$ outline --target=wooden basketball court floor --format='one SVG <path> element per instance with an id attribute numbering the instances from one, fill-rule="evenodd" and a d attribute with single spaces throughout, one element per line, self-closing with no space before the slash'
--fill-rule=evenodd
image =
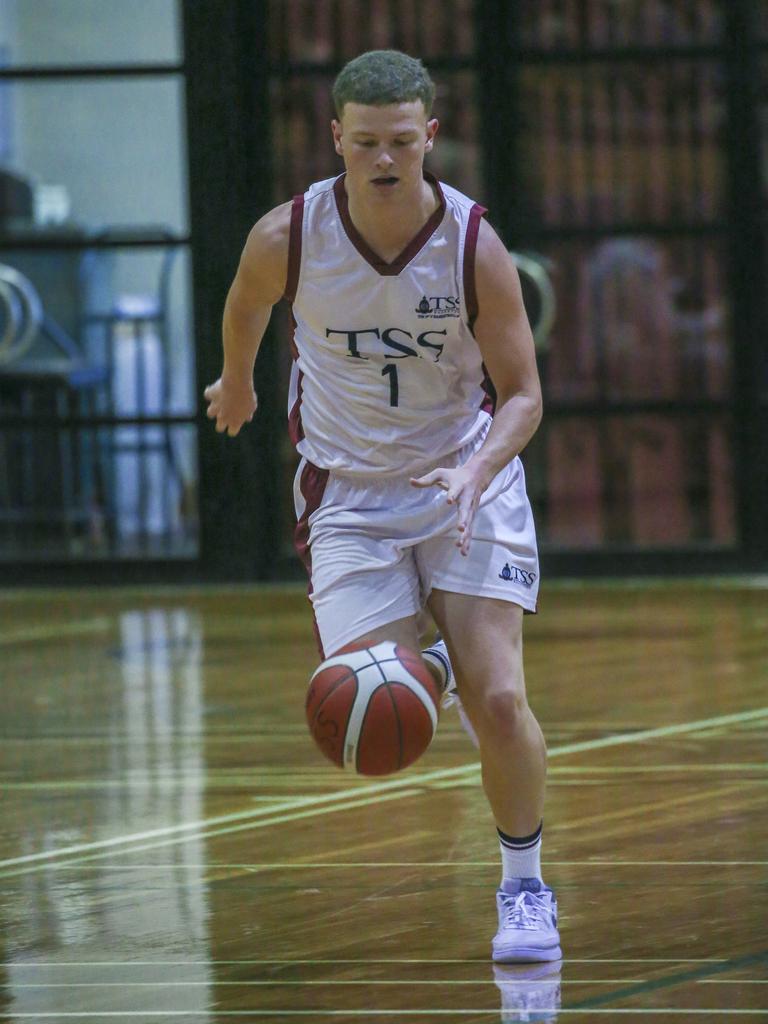
<path id="1" fill-rule="evenodd" d="M 750 1017 L 768 1020 L 768 692 L 768 580 L 723 581 L 545 585 L 541 613 L 525 622 L 529 696 L 549 740 L 550 768 L 544 854 L 544 877 L 558 892 L 565 959 L 560 966 L 494 968 L 489 959 L 499 867 L 492 821 L 480 791 L 476 754 L 449 710 L 430 750 L 410 771 L 385 779 L 358 779 L 325 765 L 308 738 L 302 714 L 306 681 L 316 662 L 308 607 L 300 588 L 7 591 L 0 595 L 0 675 L 2 679 L 0 870 L 0 1019 L 13 1021 L 256 1022 L 420 1021 L 729 1021 Z"/>

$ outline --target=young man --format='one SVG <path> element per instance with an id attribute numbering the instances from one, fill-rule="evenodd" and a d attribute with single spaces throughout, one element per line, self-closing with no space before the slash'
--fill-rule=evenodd
<path id="1" fill-rule="evenodd" d="M 540 854 L 546 755 L 542 733 L 527 704 L 522 663 L 522 611 L 535 609 L 539 575 L 535 535 L 519 454 L 534 433 L 541 418 L 541 398 L 533 345 L 514 264 L 477 204 L 423 171 L 424 156 L 433 148 L 439 122 L 430 116 L 435 87 L 420 62 L 396 51 L 372 51 L 348 63 L 334 84 L 333 143 L 347 170 L 266 214 L 251 231 L 224 309 L 222 376 L 204 391 L 217 430 L 234 436 L 256 411 L 253 364 L 274 303 L 284 297 L 292 303 L 295 326 L 289 406 L 289 430 L 302 458 L 296 480 L 297 546 L 309 567 L 319 642 L 326 657 L 350 642 L 391 640 L 419 650 L 418 614 L 426 602 L 445 640 L 423 654 L 443 689 L 457 690 L 479 744 L 484 788 L 498 827 L 503 878 L 497 894 L 499 929 L 492 943 L 495 961 L 560 959 L 555 896 L 541 881 Z M 497 396 L 493 417 L 488 379 Z"/>

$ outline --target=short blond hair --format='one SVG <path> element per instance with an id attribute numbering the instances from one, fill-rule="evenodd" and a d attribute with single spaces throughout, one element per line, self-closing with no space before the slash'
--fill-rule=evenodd
<path id="1" fill-rule="evenodd" d="M 376 50 L 363 53 L 346 64 L 336 79 L 333 88 L 333 98 L 338 118 L 342 117 L 345 104 L 349 102 L 372 106 L 377 106 L 421 100 L 428 117 L 431 113 L 435 92 L 434 83 L 420 60 L 396 50 Z"/>

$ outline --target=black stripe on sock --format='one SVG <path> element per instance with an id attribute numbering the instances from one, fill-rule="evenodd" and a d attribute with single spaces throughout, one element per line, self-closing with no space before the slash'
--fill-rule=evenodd
<path id="1" fill-rule="evenodd" d="M 445 684 L 446 686 L 450 683 L 451 673 L 450 664 L 447 658 L 440 652 L 432 648 L 427 648 L 422 654 L 429 652 L 430 656 L 437 658 L 443 666 L 445 671 Z"/>
<path id="2" fill-rule="evenodd" d="M 510 849 L 521 850 L 529 849 L 536 845 L 541 838 L 543 826 L 543 821 L 536 831 L 530 835 L 525 837 L 512 837 L 503 832 L 497 827 L 497 831 L 500 842 L 506 847 Z"/>

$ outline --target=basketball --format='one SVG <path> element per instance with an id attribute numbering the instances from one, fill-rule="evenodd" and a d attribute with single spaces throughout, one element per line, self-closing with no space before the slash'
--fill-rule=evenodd
<path id="1" fill-rule="evenodd" d="M 310 732 L 323 754 L 336 765 L 364 775 L 387 775 L 413 764 L 426 750 L 432 739 L 437 725 L 440 695 L 435 681 L 418 654 L 402 645 L 387 641 L 368 647 L 347 649 L 323 662 L 311 677 L 306 700 L 306 714 Z"/>

